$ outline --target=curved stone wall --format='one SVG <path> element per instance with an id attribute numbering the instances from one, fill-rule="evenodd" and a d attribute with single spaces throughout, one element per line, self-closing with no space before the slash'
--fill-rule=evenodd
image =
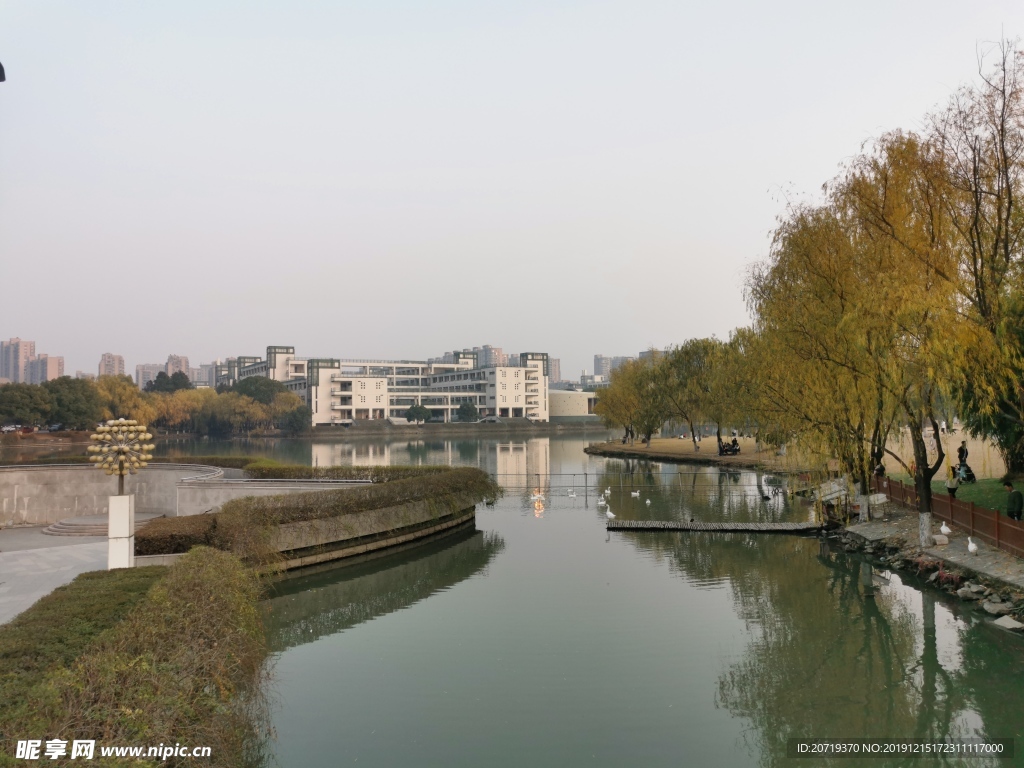
<path id="1" fill-rule="evenodd" d="M 218 510 L 227 500 L 254 495 L 275 495 L 322 490 L 357 487 L 361 482 L 295 480 L 253 480 L 225 477 L 225 471 L 215 467 L 197 465 L 153 463 L 137 475 L 126 477 L 125 492 L 136 496 L 135 513 L 155 513 L 169 516 L 199 514 Z M 109 496 L 117 492 L 116 478 L 109 476 L 90 465 L 52 465 L 20 466 L 0 466 L 0 526 L 27 525 L 48 525 L 70 517 L 107 514 Z"/>
<path id="2" fill-rule="evenodd" d="M 74 516 L 106 514 L 109 496 L 117 492 L 116 478 L 109 476 L 90 465 L 43 465 L 39 466 L 0 466 L 0 525 L 47 525 Z M 136 495 L 135 509 L 137 513 L 175 514 L 177 502 L 177 483 L 185 477 L 220 478 L 223 473 L 219 468 L 182 464 L 152 464 L 137 475 L 126 477 L 125 491 Z"/>

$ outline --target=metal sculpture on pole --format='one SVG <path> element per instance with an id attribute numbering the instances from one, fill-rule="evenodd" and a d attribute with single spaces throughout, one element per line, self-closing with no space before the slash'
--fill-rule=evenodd
<path id="1" fill-rule="evenodd" d="M 98 445 L 91 445 L 87 450 L 94 455 L 89 459 L 107 474 L 118 476 L 118 495 L 110 497 L 108 511 L 108 569 L 134 566 L 134 495 L 124 495 L 124 477 L 129 474 L 137 474 L 140 469 L 147 467 L 155 445 L 144 442 L 153 438 L 144 425 L 139 425 L 137 421 L 120 418 L 99 426 L 91 438 Z"/>

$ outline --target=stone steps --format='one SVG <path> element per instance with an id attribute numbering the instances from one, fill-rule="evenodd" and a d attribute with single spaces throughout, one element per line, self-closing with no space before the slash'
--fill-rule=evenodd
<path id="1" fill-rule="evenodd" d="M 109 534 L 107 521 L 98 519 L 96 515 L 82 518 L 71 518 L 59 521 L 43 529 L 42 533 L 46 535 L 59 536 L 100 536 L 105 537 Z M 136 531 L 143 527 L 157 515 L 150 515 L 142 516 L 137 514 L 135 524 Z"/>

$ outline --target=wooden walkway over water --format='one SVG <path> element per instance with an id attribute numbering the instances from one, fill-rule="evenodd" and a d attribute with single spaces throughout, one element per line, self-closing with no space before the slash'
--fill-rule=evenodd
<path id="1" fill-rule="evenodd" d="M 614 520 L 607 523 L 607 530 L 656 531 L 724 532 L 771 533 L 816 533 L 827 527 L 814 522 L 703 522 Z"/>

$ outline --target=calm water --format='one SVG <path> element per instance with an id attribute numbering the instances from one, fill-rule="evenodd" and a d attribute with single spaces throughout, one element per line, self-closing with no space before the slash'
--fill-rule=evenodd
<path id="1" fill-rule="evenodd" d="M 276 751 L 279 764 L 288 768 L 348 765 L 395 766 L 685 766 L 822 765 L 824 761 L 786 759 L 786 740 L 791 737 L 1024 737 L 1024 643 L 986 623 L 954 601 L 812 540 L 785 536 L 608 533 L 594 490 L 612 487 L 611 508 L 621 519 L 802 520 L 808 511 L 771 492 L 783 479 L 743 472 L 605 461 L 582 454 L 586 440 L 574 437 L 518 441 L 369 442 L 349 445 L 288 441 L 230 446 L 306 463 L 452 463 L 476 465 L 501 475 L 509 493 L 492 508 L 479 507 L 475 529 L 355 565 L 308 573 L 279 583 L 264 607 L 274 655 Z M 840 760 L 836 765 L 1024 765 L 1024 755 L 1012 761 Z M 164 452 L 223 453 L 229 446 L 183 443 Z M 528 498 L 536 487 L 544 492 L 543 503 Z"/>

